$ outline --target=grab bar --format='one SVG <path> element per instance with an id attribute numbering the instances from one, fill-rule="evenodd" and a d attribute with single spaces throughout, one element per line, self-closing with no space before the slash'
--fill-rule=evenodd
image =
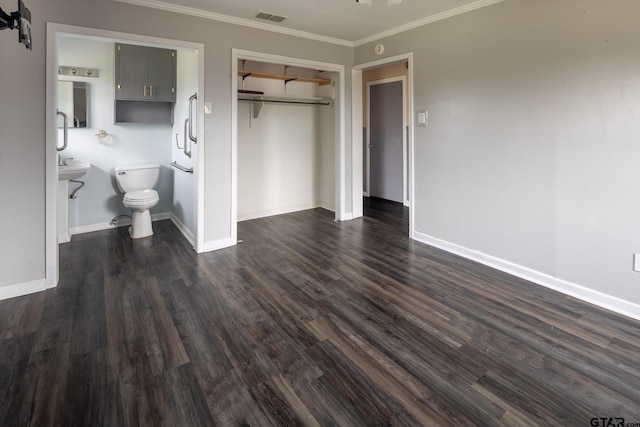
<path id="1" fill-rule="evenodd" d="M 188 128 L 189 138 L 195 143 L 197 143 L 197 138 L 193 134 L 192 124 L 193 122 L 192 118 L 193 110 L 193 101 L 198 99 L 197 98 L 197 93 L 196 93 L 190 97 L 189 100 L 188 118 L 189 122 L 189 130 Z"/>
<path id="2" fill-rule="evenodd" d="M 187 150 L 187 130 L 190 126 L 190 121 L 189 119 L 185 119 L 184 128 L 184 138 L 183 145 L 184 143 L 183 151 L 186 156 L 190 158 L 191 158 L 191 149 Z"/>
<path id="3" fill-rule="evenodd" d="M 63 118 L 63 145 L 61 148 L 57 146 L 57 151 L 62 151 L 67 148 L 68 142 L 68 119 L 67 115 L 63 112 L 56 110 L 56 114 L 62 116 Z"/>
<path id="4" fill-rule="evenodd" d="M 180 165 L 175 161 L 171 163 L 171 166 L 187 173 L 193 173 L 193 168 L 188 168 L 184 166 Z"/>

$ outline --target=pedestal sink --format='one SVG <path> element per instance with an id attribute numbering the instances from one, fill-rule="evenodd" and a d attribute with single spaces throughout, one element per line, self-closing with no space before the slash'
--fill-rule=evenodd
<path id="1" fill-rule="evenodd" d="M 73 160 L 67 160 L 65 165 L 58 165 L 58 177 L 59 181 L 63 181 L 73 179 L 77 179 L 83 176 L 90 170 L 91 166 L 90 162 L 85 162 Z"/>
<path id="2" fill-rule="evenodd" d="M 83 177 L 91 168 L 91 163 L 74 160 L 66 160 L 64 165 L 58 165 L 58 196 L 57 207 L 58 219 L 57 223 L 58 237 L 58 243 L 65 243 L 71 241 L 71 236 L 69 233 L 68 216 L 69 190 L 69 180 L 73 180 Z"/>

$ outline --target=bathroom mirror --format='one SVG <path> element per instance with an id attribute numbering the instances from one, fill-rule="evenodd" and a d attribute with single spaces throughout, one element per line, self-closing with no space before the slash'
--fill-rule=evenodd
<path id="1" fill-rule="evenodd" d="M 74 81 L 58 81 L 58 110 L 68 115 L 68 128 L 88 128 L 88 90 L 87 83 Z M 61 128 L 63 127 L 62 117 L 58 117 L 58 127 Z"/>

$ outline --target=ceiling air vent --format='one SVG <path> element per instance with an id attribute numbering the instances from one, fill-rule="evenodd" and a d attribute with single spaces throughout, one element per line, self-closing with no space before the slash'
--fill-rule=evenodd
<path id="1" fill-rule="evenodd" d="M 266 12 L 258 12 L 255 16 L 256 18 L 273 22 L 279 23 L 285 20 L 287 18 L 286 17 L 273 14 Z"/>

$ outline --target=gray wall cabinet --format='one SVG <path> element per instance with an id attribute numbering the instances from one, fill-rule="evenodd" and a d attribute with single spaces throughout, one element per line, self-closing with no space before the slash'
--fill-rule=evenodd
<path id="1" fill-rule="evenodd" d="M 175 102 L 176 73 L 176 51 L 172 50 L 141 46 L 121 44 L 116 44 L 115 76 L 116 84 L 116 100 L 137 100 L 161 102 Z"/>
<path id="2" fill-rule="evenodd" d="M 115 47 L 115 123 L 173 123 L 173 107 L 176 97 L 177 52 L 173 50 L 141 46 L 121 44 L 117 43 Z"/>

